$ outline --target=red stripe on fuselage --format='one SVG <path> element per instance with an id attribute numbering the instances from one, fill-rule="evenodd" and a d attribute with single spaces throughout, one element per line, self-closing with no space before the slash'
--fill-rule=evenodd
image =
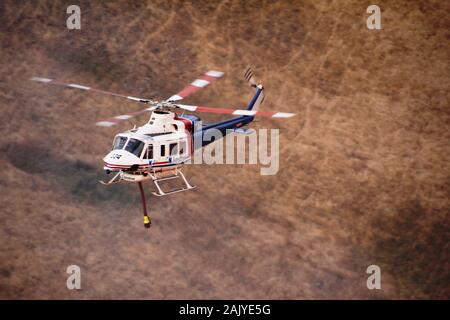
<path id="1" fill-rule="evenodd" d="M 170 163 L 166 161 L 164 162 L 155 162 L 151 164 L 153 165 L 167 164 Z"/>
<path id="2" fill-rule="evenodd" d="M 132 166 L 130 165 L 122 165 L 114 164 L 110 164 L 106 162 L 103 163 L 108 167 L 116 167 L 129 168 Z M 142 166 L 148 166 L 148 164 L 140 164 L 139 166 L 141 167 Z"/>
<path id="3" fill-rule="evenodd" d="M 121 165 L 111 164 L 104 162 L 104 165 L 108 167 L 115 168 L 131 168 L 131 165 Z M 167 164 L 170 162 L 166 161 L 162 161 L 164 162 L 154 162 L 150 165 L 151 164 L 140 164 L 139 167 L 143 167 L 157 165 Z"/>

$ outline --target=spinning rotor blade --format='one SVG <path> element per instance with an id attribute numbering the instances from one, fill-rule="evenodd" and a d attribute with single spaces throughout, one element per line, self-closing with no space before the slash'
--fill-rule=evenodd
<path id="1" fill-rule="evenodd" d="M 182 109 L 195 112 L 210 113 L 225 114 L 240 115 L 253 116 L 257 116 L 277 118 L 287 118 L 291 117 L 295 115 L 294 113 L 274 112 L 268 112 L 253 110 L 232 109 L 224 108 L 215 108 L 200 106 L 196 106 L 180 104 L 173 104 Z"/>
<path id="2" fill-rule="evenodd" d="M 119 123 L 122 121 L 124 121 L 147 112 L 153 111 L 154 110 L 158 107 L 154 106 L 148 108 L 131 113 L 117 116 L 103 120 L 100 121 L 96 123 L 97 126 L 108 127 L 110 127 Z"/>
<path id="3" fill-rule="evenodd" d="M 64 83 L 53 79 L 38 77 L 34 77 L 29 80 L 40 82 L 47 84 L 57 85 L 65 87 L 73 88 L 88 91 L 90 91 L 103 94 L 108 95 L 124 98 L 135 101 L 147 104 L 153 104 L 157 102 L 148 99 L 138 98 L 136 97 L 123 95 L 115 93 L 97 89 L 77 84 L 69 83 Z"/>
<path id="4" fill-rule="evenodd" d="M 202 77 L 195 80 L 190 84 L 183 89 L 183 90 L 167 99 L 167 101 L 176 101 L 181 100 L 191 94 L 199 90 L 200 89 L 205 87 L 210 83 L 216 79 L 222 77 L 224 73 L 219 71 L 212 70 L 207 72 L 202 76 Z"/>

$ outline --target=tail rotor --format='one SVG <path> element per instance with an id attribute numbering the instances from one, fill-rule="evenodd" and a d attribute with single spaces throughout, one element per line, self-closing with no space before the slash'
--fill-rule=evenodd
<path id="1" fill-rule="evenodd" d="M 256 88 L 257 86 L 258 85 L 253 73 L 253 69 L 252 71 L 251 67 L 248 67 L 245 72 L 244 75 L 245 80 L 248 81 L 251 87 Z"/>

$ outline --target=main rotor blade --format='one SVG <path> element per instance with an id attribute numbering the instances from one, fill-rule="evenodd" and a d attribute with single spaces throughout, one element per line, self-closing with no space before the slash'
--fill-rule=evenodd
<path id="1" fill-rule="evenodd" d="M 287 118 L 291 117 L 295 115 L 294 113 L 274 112 L 268 112 L 253 110 L 232 109 L 226 108 L 214 108 L 202 106 L 196 106 L 180 104 L 174 104 L 178 107 L 188 111 L 197 112 L 208 113 L 225 114 L 240 115 L 253 116 L 257 116 L 277 118 Z"/>
<path id="2" fill-rule="evenodd" d="M 153 106 L 148 108 L 131 113 L 117 116 L 103 120 L 100 121 L 96 123 L 97 126 L 108 127 L 110 127 L 119 123 L 123 121 L 129 120 L 131 118 L 142 114 L 148 112 L 149 112 L 154 110 L 158 108 L 155 106 Z"/>
<path id="3" fill-rule="evenodd" d="M 207 72 L 202 76 L 202 77 L 195 80 L 181 91 L 167 99 L 167 101 L 179 101 L 202 88 L 206 87 L 208 84 L 217 79 L 223 76 L 224 73 L 219 71 L 212 70 Z"/>
<path id="4" fill-rule="evenodd" d="M 157 102 L 147 99 L 134 97 L 132 96 L 128 96 L 107 91 L 97 89 L 82 85 L 71 83 L 65 83 L 57 80 L 46 78 L 38 77 L 34 77 L 29 80 L 40 82 L 47 84 L 57 85 L 60 86 L 72 88 L 99 93 L 101 94 L 114 96 L 124 98 L 135 101 L 147 104 L 153 104 Z"/>

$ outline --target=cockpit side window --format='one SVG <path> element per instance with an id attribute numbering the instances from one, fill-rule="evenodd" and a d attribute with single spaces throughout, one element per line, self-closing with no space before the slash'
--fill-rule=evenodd
<path id="1" fill-rule="evenodd" d="M 113 150 L 118 150 L 123 149 L 127 140 L 127 137 L 121 136 L 117 136 L 114 141 L 113 146 Z"/>
<path id="2" fill-rule="evenodd" d="M 171 143 L 169 146 L 169 152 L 171 156 L 179 154 L 178 153 L 178 143 Z"/>
<path id="3" fill-rule="evenodd" d="M 141 154 L 144 146 L 144 143 L 141 141 L 136 139 L 130 138 L 125 148 L 125 150 L 136 155 L 136 156 L 140 157 Z"/>

